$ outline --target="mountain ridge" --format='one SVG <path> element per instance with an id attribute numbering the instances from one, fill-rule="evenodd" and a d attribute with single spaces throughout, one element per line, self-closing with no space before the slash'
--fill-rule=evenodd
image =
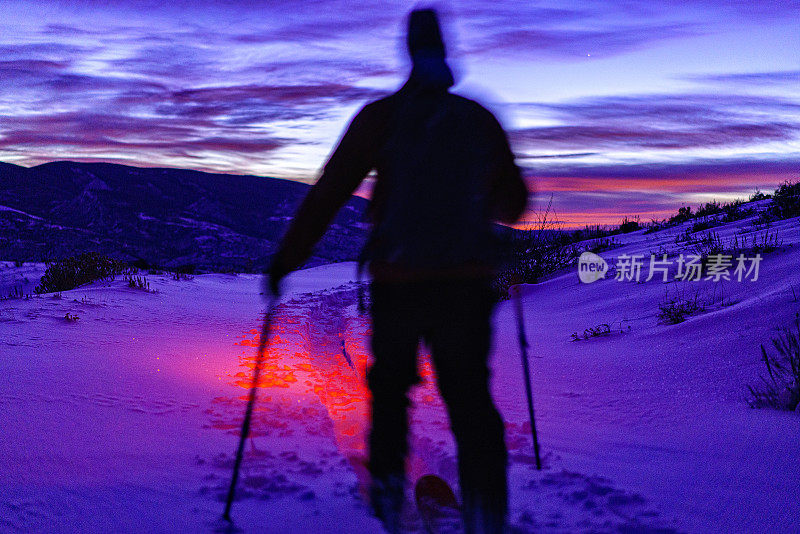
<path id="1" fill-rule="evenodd" d="M 113 163 L 87 163 L 71 161 L 55 161 L 31 167 L 26 167 L 0 162 L 0 205 L 10 209 L 0 208 L 0 258 L 24 261 L 50 261 L 86 251 L 96 251 L 127 261 L 169 268 L 190 265 L 206 271 L 261 271 L 268 265 L 269 258 L 295 211 L 309 189 L 309 185 L 285 179 L 157 167 L 138 167 Z M 368 233 L 364 220 L 368 200 L 352 196 L 336 217 L 306 265 L 310 266 L 356 259 Z"/>

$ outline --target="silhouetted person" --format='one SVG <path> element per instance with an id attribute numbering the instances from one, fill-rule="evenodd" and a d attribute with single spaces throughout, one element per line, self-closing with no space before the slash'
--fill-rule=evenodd
<path id="1" fill-rule="evenodd" d="M 501 127 L 491 113 L 475 102 L 447 92 L 455 81 L 445 59 L 445 49 L 435 10 L 416 10 L 409 15 L 408 46 L 413 66 L 408 80 L 398 92 L 365 106 L 353 119 L 314 187 L 309 191 L 275 255 L 270 270 L 270 289 L 277 294 L 279 281 L 306 260 L 333 217 L 371 170 L 376 169 L 376 181 L 370 206 L 374 226 L 363 256 L 372 275 L 371 302 L 373 363 L 367 377 L 372 396 L 372 426 L 369 439 L 372 507 L 390 532 L 397 532 L 404 493 L 404 459 L 407 452 L 409 389 L 418 379 L 416 364 L 419 340 L 428 344 L 457 444 L 464 520 L 467 532 L 502 532 L 507 512 L 506 453 L 503 424 L 490 396 L 487 360 L 491 341 L 491 315 L 495 301 L 490 285 L 495 266 L 491 221 L 515 222 L 524 211 L 528 193 Z"/>

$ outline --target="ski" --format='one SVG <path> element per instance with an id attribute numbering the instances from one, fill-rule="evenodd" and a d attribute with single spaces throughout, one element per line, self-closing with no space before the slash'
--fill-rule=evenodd
<path id="1" fill-rule="evenodd" d="M 447 482 L 437 475 L 429 474 L 419 478 L 415 486 L 415 500 L 417 508 L 426 532 L 432 534 L 457 533 L 461 531 L 460 507 L 454 492 Z"/>
<path id="2" fill-rule="evenodd" d="M 357 483 L 358 493 L 365 502 L 369 503 L 369 490 L 371 482 L 371 476 L 367 467 L 368 461 L 366 457 L 358 454 L 349 454 L 347 459 L 356 477 Z"/>

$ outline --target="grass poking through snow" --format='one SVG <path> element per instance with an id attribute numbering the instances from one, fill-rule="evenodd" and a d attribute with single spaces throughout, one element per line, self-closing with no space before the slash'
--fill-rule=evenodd
<path id="1" fill-rule="evenodd" d="M 800 402 L 800 319 L 795 319 L 794 328 L 787 328 L 776 338 L 772 340 L 775 352 L 768 352 L 765 347 L 761 344 L 762 359 L 767 369 L 767 375 L 761 375 L 759 384 L 747 386 L 750 393 L 749 405 L 758 408 L 766 407 L 787 410 L 796 411 Z"/>

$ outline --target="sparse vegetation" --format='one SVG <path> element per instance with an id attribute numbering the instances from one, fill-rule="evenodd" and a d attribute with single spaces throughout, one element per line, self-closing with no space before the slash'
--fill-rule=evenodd
<path id="1" fill-rule="evenodd" d="M 677 214 L 671 217 L 668 221 L 670 225 L 674 225 L 679 224 L 688 220 L 693 217 L 692 210 L 690 206 L 680 207 Z"/>
<path id="2" fill-rule="evenodd" d="M 787 410 L 796 411 L 800 402 L 800 319 L 795 318 L 794 329 L 787 328 L 776 338 L 771 341 L 776 353 L 768 352 L 762 343 L 761 347 L 762 359 L 767 369 L 767 374 L 760 376 L 761 383 L 754 385 L 748 385 L 750 396 L 749 402 L 750 406 L 758 408 L 766 407 Z"/>
<path id="3" fill-rule="evenodd" d="M 599 253 L 603 251 L 612 249 L 620 246 L 619 242 L 615 240 L 617 239 L 606 237 L 601 237 L 587 243 L 585 250 L 595 253 Z"/>
<path id="4" fill-rule="evenodd" d="M 502 299 L 507 298 L 507 288 L 517 283 L 533 283 L 545 275 L 557 271 L 574 263 L 582 251 L 597 253 L 621 246 L 613 236 L 642 229 L 638 216 L 631 218 L 625 216 L 618 227 L 606 228 L 599 225 L 587 225 L 583 228 L 569 232 L 563 231 L 552 207 L 552 198 L 545 209 L 526 230 L 517 231 L 512 239 L 510 257 L 507 261 L 508 267 L 500 272 L 494 283 L 498 296 Z"/>
<path id="5" fill-rule="evenodd" d="M 666 256 L 668 257 L 673 253 L 663 244 L 658 247 L 655 251 L 651 250 L 649 256 L 654 256 L 660 259 Z"/>
<path id="6" fill-rule="evenodd" d="M 599 238 L 608 236 L 610 232 L 599 225 L 587 225 L 581 230 L 574 230 L 572 240 L 576 242 L 588 239 Z"/>
<path id="7" fill-rule="evenodd" d="M 696 254 L 701 257 L 701 262 L 706 263 L 709 256 L 723 254 L 725 251 L 723 242 L 719 235 L 715 232 L 708 232 L 694 242 L 693 249 Z"/>
<path id="8" fill-rule="evenodd" d="M 544 211 L 537 215 L 537 219 L 528 229 L 514 233 L 510 244 L 511 250 L 507 267 L 501 271 L 494 281 L 494 288 L 499 298 L 506 299 L 509 286 L 519 283 L 533 283 L 545 275 L 571 265 L 580 253 L 574 241 L 574 237 L 560 231 L 560 224 L 555 217 L 551 199 Z"/>
<path id="9" fill-rule="evenodd" d="M 689 231 L 690 233 L 694 233 L 709 229 L 720 225 L 720 222 L 716 219 L 712 219 L 706 217 L 694 223 Z"/>
<path id="10" fill-rule="evenodd" d="M 778 187 L 772 197 L 772 203 L 769 209 L 769 213 L 779 219 L 783 219 L 800 216 L 800 180 L 794 182 L 786 181 Z"/>
<path id="11" fill-rule="evenodd" d="M 710 215 L 714 215 L 723 212 L 723 207 L 716 201 L 711 201 L 713 202 L 708 202 L 698 207 L 693 217 L 706 217 Z"/>
<path id="12" fill-rule="evenodd" d="M 149 281 L 147 281 L 146 277 L 131 274 L 127 274 L 123 277 L 129 288 L 141 290 L 147 292 L 153 292 L 155 291 L 150 289 Z"/>
<path id="13" fill-rule="evenodd" d="M 767 195 L 757 190 L 750 197 L 750 202 L 773 198 L 774 207 L 765 209 L 755 209 L 739 198 L 725 204 L 715 200 L 701 205 L 694 211 L 691 206 L 682 206 L 675 215 L 659 221 L 655 219 L 642 227 L 638 217 L 625 217 L 618 227 L 609 229 L 596 225 L 589 225 L 569 233 L 563 232 L 555 221 L 550 204 L 539 219 L 530 228 L 514 236 L 512 266 L 500 273 L 495 283 L 499 295 L 504 299 L 507 287 L 516 283 L 531 283 L 550 273 L 572 264 L 582 251 L 600 252 L 620 246 L 611 236 L 630 232 L 644 228 L 644 233 L 648 234 L 689 221 L 693 223 L 675 236 L 675 243 L 687 245 L 700 258 L 703 272 L 708 268 L 709 258 L 721 255 L 736 258 L 738 254 L 747 253 L 755 254 L 772 252 L 783 246 L 777 232 L 769 232 L 725 241 L 710 229 L 758 214 L 755 228 L 768 227 L 774 218 L 800 215 L 800 182 L 786 182 L 777 189 L 774 195 Z M 679 299 L 664 303 L 663 320 L 669 322 L 703 310 L 696 299 Z M 667 253 L 665 249 L 655 255 L 660 256 Z"/>
<path id="14" fill-rule="evenodd" d="M 715 232 L 709 232 L 696 239 L 692 239 L 691 232 L 688 231 L 678 236 L 677 243 L 683 242 L 691 244 L 692 250 L 699 258 L 705 272 L 711 257 L 718 256 L 729 256 L 732 261 L 736 261 L 737 257 L 741 254 L 753 255 L 773 252 L 781 247 L 783 242 L 777 231 L 766 230 L 760 233 L 752 233 L 748 235 L 736 236 L 726 242 Z"/>
<path id="15" fill-rule="evenodd" d="M 178 271 L 177 270 L 172 273 L 172 279 L 175 281 L 187 280 L 191 280 L 193 277 L 192 275 Z"/>
<path id="16" fill-rule="evenodd" d="M 104 280 L 112 280 L 117 275 L 126 271 L 127 267 L 124 263 L 98 253 L 89 252 L 76 256 L 70 257 L 60 261 L 49 263 L 46 270 L 39 283 L 34 290 L 38 294 L 70 290 L 93 281 Z"/>
<path id="17" fill-rule="evenodd" d="M 739 199 L 737 199 L 723 206 L 723 215 L 720 220 L 721 222 L 726 223 L 732 222 L 743 219 L 754 214 L 754 208 L 745 207 L 745 202 Z"/>
<path id="18" fill-rule="evenodd" d="M 735 236 L 731 245 L 732 250 L 730 254 L 735 254 L 743 252 L 747 252 L 756 254 L 761 253 L 769 253 L 778 249 L 782 246 L 783 242 L 779 235 L 777 230 L 771 231 L 768 229 L 760 233 L 751 233 L 749 241 L 747 235 L 743 235 L 740 242 L 739 236 Z"/>
<path id="19" fill-rule="evenodd" d="M 594 327 L 590 327 L 585 329 L 582 335 L 575 331 L 571 336 L 571 340 L 574 341 L 587 340 L 592 337 L 599 337 L 611 334 L 611 327 L 608 323 L 604 323 Z"/>
<path id="20" fill-rule="evenodd" d="M 647 223 L 645 229 L 644 234 L 648 234 L 656 232 L 663 229 L 667 226 L 667 222 L 664 220 L 651 219 L 650 223 Z"/>
<path id="21" fill-rule="evenodd" d="M 706 304 L 701 297 L 701 292 L 698 290 L 689 294 L 685 291 L 679 291 L 671 298 L 665 292 L 665 298 L 659 305 L 659 311 L 658 316 L 659 322 L 672 325 L 680 323 L 684 321 L 689 317 L 703 312 L 706 308 Z"/>
<path id="22" fill-rule="evenodd" d="M 725 223 L 733 222 L 756 214 L 756 208 L 745 206 L 749 203 L 772 198 L 772 195 L 756 190 L 747 201 L 736 199 L 727 203 L 713 201 L 702 204 L 693 211 L 691 206 L 680 207 L 677 213 L 667 219 L 661 220 L 652 219 L 646 226 L 645 235 L 695 219 L 700 219 L 693 224 L 690 232 L 697 232 L 715 227 Z M 797 214 L 797 204 L 792 204 L 800 199 L 798 183 L 792 184 L 787 182 L 782 185 L 783 191 L 782 195 L 784 200 L 778 200 L 784 205 L 788 205 L 788 208 L 777 208 L 777 212 Z M 775 214 L 767 213 L 776 210 L 775 208 L 757 211 L 762 224 L 776 218 L 783 218 L 793 216 L 789 215 L 779 217 Z"/>
<path id="23" fill-rule="evenodd" d="M 22 286 L 14 286 L 7 296 L 1 299 L 0 300 L 15 300 L 24 298 L 24 294 Z"/>
<path id="24" fill-rule="evenodd" d="M 618 233 L 629 233 L 640 229 L 639 220 L 638 216 L 633 219 L 629 219 L 628 217 L 625 217 L 618 228 Z"/>
<path id="25" fill-rule="evenodd" d="M 178 266 L 173 272 L 172 275 L 172 279 L 176 281 L 187 280 L 191 280 L 196 272 L 196 267 L 192 264 L 186 264 Z"/>

